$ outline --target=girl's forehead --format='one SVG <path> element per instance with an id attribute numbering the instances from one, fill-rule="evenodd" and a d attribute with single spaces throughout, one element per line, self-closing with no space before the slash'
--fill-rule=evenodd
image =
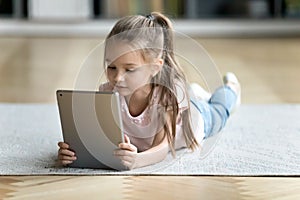
<path id="1" fill-rule="evenodd" d="M 113 62 L 115 60 L 119 58 L 134 58 L 137 60 L 138 60 L 143 57 L 141 51 L 143 50 L 136 48 L 135 48 L 131 45 L 124 42 L 113 42 L 115 43 L 110 43 L 106 45 L 105 52 L 105 61 L 109 62 Z"/>
<path id="2" fill-rule="evenodd" d="M 125 42 L 118 42 L 120 43 L 113 42 L 115 43 L 110 43 L 106 45 L 105 52 L 105 59 L 107 60 L 111 60 L 111 61 L 123 55 L 130 53 L 136 53 L 136 50 L 128 44 L 123 43 Z"/>
<path id="3" fill-rule="evenodd" d="M 134 62 L 132 61 L 139 62 L 143 62 L 144 60 L 140 50 L 135 50 L 131 51 L 128 51 L 117 54 L 112 52 L 113 53 L 107 53 L 105 57 L 105 61 L 109 63 L 116 62 Z"/>

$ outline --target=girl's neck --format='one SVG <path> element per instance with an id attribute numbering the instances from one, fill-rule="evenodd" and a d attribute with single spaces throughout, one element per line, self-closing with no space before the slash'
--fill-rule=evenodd
<path id="1" fill-rule="evenodd" d="M 146 86 L 144 87 L 139 89 L 132 94 L 125 97 L 125 100 L 128 106 L 128 109 L 131 115 L 132 116 L 134 117 L 140 115 L 147 107 L 149 103 L 149 96 L 151 89 L 151 87 L 150 86 Z"/>

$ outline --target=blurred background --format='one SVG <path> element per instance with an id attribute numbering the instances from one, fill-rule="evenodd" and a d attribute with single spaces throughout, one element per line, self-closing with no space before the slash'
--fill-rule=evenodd
<path id="1" fill-rule="evenodd" d="M 9 103 L 55 103 L 55 91 L 60 88 L 72 89 L 78 72 L 82 63 L 92 49 L 102 41 L 118 18 L 128 15 L 138 14 L 146 15 L 153 11 L 162 12 L 172 20 L 176 31 L 189 35 L 204 47 L 222 73 L 232 71 L 237 74 L 242 84 L 242 103 L 300 103 L 300 80 L 300 65 L 300 0 L 212 0 L 208 1 L 200 0 L 0 0 L 0 102 Z M 192 55 L 197 56 L 197 52 L 187 48 L 185 49 Z"/>
<path id="2" fill-rule="evenodd" d="M 58 19 L 62 20 L 79 19 L 97 19 L 118 18 L 125 15 L 136 14 L 141 14 L 148 13 L 154 10 L 167 13 L 174 18 L 194 19 L 203 18 L 300 18 L 300 6 L 299 0 L 211 0 L 209 1 L 201 0 L 119 0 L 0 0 L 1 7 L 0 12 L 1 16 L 6 18 L 33 19 Z"/>

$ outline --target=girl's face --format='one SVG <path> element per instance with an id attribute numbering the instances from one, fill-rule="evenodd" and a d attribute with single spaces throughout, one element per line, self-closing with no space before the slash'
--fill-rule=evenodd
<path id="1" fill-rule="evenodd" d="M 127 96 L 132 94 L 140 90 L 145 90 L 149 89 L 149 84 L 151 79 L 157 72 L 156 66 L 151 64 L 145 61 L 140 51 L 136 50 L 137 51 L 131 51 L 121 55 L 115 59 L 111 59 L 109 54 L 107 54 L 106 59 L 106 71 L 107 77 L 111 86 L 113 87 L 115 91 L 119 92 L 123 96 Z"/>

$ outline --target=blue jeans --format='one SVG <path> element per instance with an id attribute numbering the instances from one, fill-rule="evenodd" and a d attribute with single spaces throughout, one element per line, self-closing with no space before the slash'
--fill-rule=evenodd
<path id="1" fill-rule="evenodd" d="M 219 88 L 214 92 L 209 100 L 209 101 L 200 100 L 193 97 L 191 97 L 191 103 L 194 104 L 197 109 L 201 114 L 203 118 L 204 122 L 204 128 L 205 138 L 212 136 L 220 131 L 225 126 L 226 122 L 229 117 L 231 112 L 235 105 L 237 100 L 237 96 L 231 88 L 227 86 L 224 86 Z"/>

